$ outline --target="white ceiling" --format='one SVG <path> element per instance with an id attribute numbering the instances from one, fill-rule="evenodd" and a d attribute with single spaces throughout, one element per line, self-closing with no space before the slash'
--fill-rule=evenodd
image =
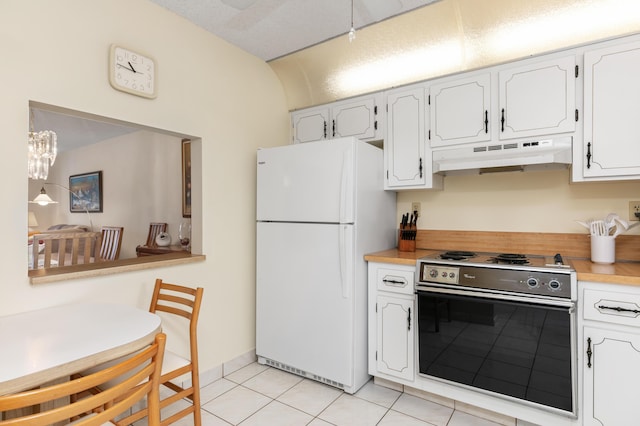
<path id="1" fill-rule="evenodd" d="M 155 0 L 151 1 L 172 11 L 208 31 L 266 61 L 274 59 L 347 33 L 351 28 L 352 0 Z M 363 27 L 432 3 L 439 0 L 353 0 L 353 21 L 356 30 Z"/>

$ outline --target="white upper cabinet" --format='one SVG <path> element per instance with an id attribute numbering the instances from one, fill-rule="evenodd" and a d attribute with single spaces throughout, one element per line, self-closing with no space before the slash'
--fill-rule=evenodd
<path id="1" fill-rule="evenodd" d="M 313 108 L 292 112 L 291 117 L 293 129 L 293 142 L 297 143 L 312 142 L 327 139 L 329 134 L 329 108 L 325 106 L 321 107 Z"/>
<path id="2" fill-rule="evenodd" d="M 576 83 L 576 62 L 575 55 L 512 68 L 505 68 L 500 70 L 498 75 L 499 91 L 499 109 L 498 114 L 499 135 L 500 139 L 508 139 L 524 137 L 534 137 L 561 133 L 574 132 L 576 127 L 575 89 Z"/>
<path id="3" fill-rule="evenodd" d="M 584 140 L 580 157 L 574 159 L 574 168 L 579 168 L 584 178 L 607 177 L 607 180 L 628 179 L 640 179 L 640 40 L 632 43 L 619 44 L 596 50 L 586 51 L 584 58 Z"/>
<path id="4" fill-rule="evenodd" d="M 490 123 L 491 79 L 490 72 L 452 80 L 430 86 L 430 139 L 432 147 L 449 146 L 464 143 L 483 142 L 491 139 Z"/>
<path id="5" fill-rule="evenodd" d="M 417 85 L 389 91 L 386 96 L 387 110 L 387 134 L 384 145 L 384 152 L 386 169 L 385 184 L 385 189 L 413 189 L 442 188 L 442 177 L 432 175 L 432 159 L 431 150 L 426 140 L 426 121 L 428 117 L 428 111 L 425 104 L 426 90 L 425 85 Z"/>
<path id="6" fill-rule="evenodd" d="M 375 140 L 382 139 L 383 132 L 380 124 L 384 121 L 378 117 L 383 94 L 374 94 L 338 102 L 327 105 L 300 110 L 291 113 L 293 132 L 293 143 L 303 143 L 350 136 L 363 140 Z"/>
<path id="7" fill-rule="evenodd" d="M 331 112 L 332 119 L 331 124 L 331 137 L 334 138 L 353 136 L 362 140 L 371 140 L 382 139 L 382 132 L 378 130 L 383 121 L 378 113 L 382 103 L 382 94 L 373 95 L 373 96 L 346 101 L 336 103 L 332 105 Z"/>

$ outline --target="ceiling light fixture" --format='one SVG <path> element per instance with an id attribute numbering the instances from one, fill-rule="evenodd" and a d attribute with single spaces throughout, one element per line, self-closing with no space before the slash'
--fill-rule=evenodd
<path id="1" fill-rule="evenodd" d="M 28 177 L 32 179 L 47 179 L 50 166 L 54 164 L 57 153 L 57 136 L 55 132 L 46 130 L 35 133 L 33 125 L 33 112 L 30 108 L 30 130 L 28 133 Z"/>
<path id="2" fill-rule="evenodd" d="M 354 0 L 351 0 L 351 26 L 350 30 L 348 34 L 348 38 L 350 43 L 356 38 L 356 32 L 354 26 Z"/>

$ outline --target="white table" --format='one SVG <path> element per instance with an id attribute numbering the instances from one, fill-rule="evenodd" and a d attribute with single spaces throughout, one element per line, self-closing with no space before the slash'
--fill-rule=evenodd
<path id="1" fill-rule="evenodd" d="M 156 334 L 161 331 L 161 317 L 146 311 L 126 305 L 91 303 L 80 303 L 54 307 L 12 315 L 0 317 L 0 395 L 11 393 L 37 386 L 50 381 L 67 376 L 140 349 L 152 342 Z"/>

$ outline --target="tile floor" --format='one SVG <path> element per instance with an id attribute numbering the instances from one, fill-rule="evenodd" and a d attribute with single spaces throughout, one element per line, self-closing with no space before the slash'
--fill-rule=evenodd
<path id="1" fill-rule="evenodd" d="M 226 426 L 230 425 L 253 426 L 296 426 L 300 425 L 319 426 L 366 426 L 370 425 L 389 426 L 496 426 L 496 423 L 413 396 L 377 385 L 370 381 L 353 396 L 332 387 L 257 363 L 253 363 L 201 389 L 202 411 L 202 424 L 208 426 Z M 180 426 L 192 425 L 191 416 L 181 421 Z"/>

